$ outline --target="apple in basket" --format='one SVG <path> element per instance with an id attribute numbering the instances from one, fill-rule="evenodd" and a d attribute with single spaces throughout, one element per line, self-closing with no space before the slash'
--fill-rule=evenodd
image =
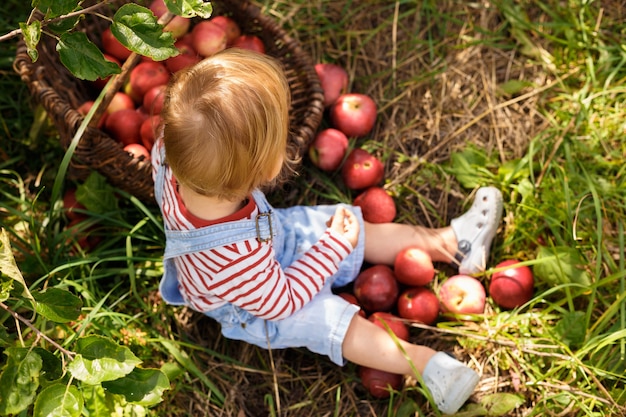
<path id="1" fill-rule="evenodd" d="M 251 50 L 260 53 L 265 53 L 266 49 L 264 44 L 262 40 L 257 36 L 253 35 L 246 35 L 244 34 L 235 39 L 231 45 L 231 47 L 235 47 L 243 49 Z"/>
<path id="2" fill-rule="evenodd" d="M 329 63 L 318 63 L 314 67 L 319 79 L 324 95 L 323 107 L 329 107 L 334 104 L 340 95 L 347 93 L 349 81 L 349 77 L 347 71 L 340 65 Z"/>
<path id="3" fill-rule="evenodd" d="M 434 279 L 435 271 L 431 256 L 423 250 L 414 246 L 409 246 L 402 249 L 396 256 L 394 263 L 394 271 L 399 282 L 406 285 L 413 286 L 423 286 L 428 284 Z"/>
<path id="4" fill-rule="evenodd" d="M 149 118 L 145 119 L 140 128 L 140 132 L 141 142 L 146 149 L 150 152 L 159 134 L 159 131 L 162 127 L 161 123 L 162 121 L 160 114 L 156 114 L 148 117 Z"/>
<path id="5" fill-rule="evenodd" d="M 166 84 L 162 84 L 153 87 L 147 91 L 143 98 L 143 104 L 142 102 L 143 109 L 147 114 L 152 115 L 156 115 L 160 114 L 164 103 L 165 96 Z"/>
<path id="6" fill-rule="evenodd" d="M 121 43 L 113 34 L 109 26 L 101 32 L 101 43 L 103 51 L 109 55 L 112 56 L 121 62 L 125 61 L 131 54 L 132 52 Z"/>
<path id="7" fill-rule="evenodd" d="M 381 161 L 375 156 L 371 154 L 366 150 L 361 148 L 354 148 L 348 155 L 343 165 L 341 173 L 342 179 L 344 183 L 349 189 L 356 190 L 364 189 L 378 184 L 383 180 L 384 174 L 384 167 Z"/>
<path id="8" fill-rule="evenodd" d="M 166 67 L 171 73 L 175 73 L 182 69 L 200 62 L 202 58 L 198 54 L 193 48 L 190 40 L 185 37 L 175 41 L 175 46 L 178 50 L 179 54 L 175 56 L 167 58 L 165 62 Z"/>
<path id="9" fill-rule="evenodd" d="M 145 95 L 152 87 L 167 84 L 171 76 L 170 72 L 167 68 L 164 63 L 155 61 L 142 61 L 131 70 L 129 77 L 124 87 L 124 92 L 128 94 L 137 104 L 141 104 Z"/>
<path id="10" fill-rule="evenodd" d="M 180 16 L 174 16 L 170 21 L 164 28 L 165 31 L 171 32 L 174 38 L 179 38 L 186 34 L 189 30 L 191 23 L 191 19 Z M 167 12 L 167 7 L 163 0 L 154 0 L 150 3 L 149 8 L 154 14 L 158 19 Z"/>
<path id="11" fill-rule="evenodd" d="M 347 93 L 339 96 L 330 109 L 330 119 L 333 126 L 343 132 L 349 137 L 363 137 L 369 134 L 373 128 L 376 121 L 377 113 L 377 105 L 371 97 L 365 94 L 357 93 Z"/>
<path id="12" fill-rule="evenodd" d="M 387 223 L 392 222 L 396 215 L 396 207 L 395 202 L 391 196 L 383 187 L 373 186 L 366 189 L 354 198 L 353 205 L 360 207 L 365 221 L 372 223 Z"/>
<path id="13" fill-rule="evenodd" d="M 135 104 L 132 98 L 127 94 L 118 90 L 114 94 L 105 111 L 108 115 L 120 110 L 127 109 L 135 109 Z"/>
<path id="14" fill-rule="evenodd" d="M 91 109 L 95 103 L 93 100 L 89 100 L 84 102 L 77 108 L 77 110 L 81 115 L 86 116 L 87 114 Z M 104 128 L 107 115 L 105 112 L 101 117 L 97 125 L 98 128 L 100 129 Z"/>
<path id="15" fill-rule="evenodd" d="M 346 154 L 349 144 L 347 136 L 342 132 L 333 128 L 327 128 L 318 132 L 309 146 L 308 153 L 310 159 L 313 165 L 324 171 L 332 171 L 338 169 L 342 162 Z"/>
<path id="16" fill-rule="evenodd" d="M 133 109 L 123 109 L 107 116 L 105 124 L 105 130 L 116 140 L 125 146 L 131 143 L 141 143 L 141 125 L 147 117 L 145 114 Z"/>
<path id="17" fill-rule="evenodd" d="M 210 20 L 202 20 L 191 29 L 191 40 L 193 48 L 197 53 L 203 57 L 208 57 L 227 48 L 227 33 L 220 25 Z"/>
<path id="18" fill-rule="evenodd" d="M 123 149 L 127 152 L 131 154 L 134 158 L 139 158 L 143 157 L 144 159 L 149 161 L 150 159 L 150 153 L 146 148 L 146 147 L 141 144 L 137 143 L 133 143 L 126 145 Z"/>
<path id="19" fill-rule="evenodd" d="M 386 311 L 390 311 L 395 305 L 399 292 L 398 283 L 392 269 L 388 266 L 383 264 L 378 264 L 369 267 L 360 272 L 354 282 L 353 292 L 360 304 L 367 312 Z"/>
<path id="20" fill-rule="evenodd" d="M 218 15 L 211 18 L 212 21 L 217 24 L 225 30 L 227 38 L 227 45 L 230 46 L 242 33 L 240 27 L 235 20 L 227 16 L 223 15 Z"/>

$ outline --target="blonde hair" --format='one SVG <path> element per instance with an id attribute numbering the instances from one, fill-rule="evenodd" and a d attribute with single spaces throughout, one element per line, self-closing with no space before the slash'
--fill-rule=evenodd
<path id="1" fill-rule="evenodd" d="M 162 114 L 164 127 L 163 134 L 167 161 L 178 181 L 196 192 L 204 195 L 233 200 L 244 198 L 253 190 L 271 182 L 276 169 L 286 158 L 289 123 L 290 94 L 288 84 L 279 62 L 264 54 L 234 48 L 230 48 L 176 73 L 169 86 Z"/>

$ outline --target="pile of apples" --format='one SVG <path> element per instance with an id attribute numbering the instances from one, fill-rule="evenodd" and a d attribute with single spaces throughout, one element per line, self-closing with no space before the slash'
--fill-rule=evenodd
<path id="1" fill-rule="evenodd" d="M 114 95 L 98 123 L 98 127 L 122 144 L 125 150 L 135 157 L 148 159 L 161 123 L 160 113 L 163 105 L 165 87 L 174 73 L 231 46 L 253 50 L 260 53 L 265 53 L 265 47 L 261 39 L 254 35 L 244 34 L 236 21 L 226 15 L 216 15 L 208 19 L 199 21 L 194 24 L 191 19 L 176 15 L 163 29 L 172 33 L 175 40 L 175 46 L 180 52 L 177 56 L 161 61 L 155 61 L 148 57 L 142 57 L 141 61 L 132 69 L 126 82 Z M 101 33 L 101 49 L 106 59 L 121 66 L 132 53 L 112 35 L 109 27 Z M 150 3 L 149 8 L 157 19 L 168 11 L 163 0 L 155 0 Z M 93 104 L 93 101 L 86 101 L 77 110 L 85 116 Z M 100 79 L 93 83 L 98 93 L 108 80 Z"/>
<path id="2" fill-rule="evenodd" d="M 435 289 L 433 283 L 436 273 L 432 260 L 428 253 L 416 247 L 406 247 L 398 254 L 393 265 L 380 264 L 365 266 L 349 289 L 340 289 L 339 296 L 360 307 L 359 314 L 403 340 L 409 340 L 409 323 L 414 322 L 434 326 L 439 319 L 463 320 L 484 313 L 488 295 L 498 307 L 511 310 L 528 302 L 533 297 L 534 279 L 531 269 L 514 259 L 503 261 L 497 264 L 487 286 L 476 277 L 460 274 L 448 277 Z M 358 191 L 352 203 L 362 208 L 364 220 L 375 223 L 392 222 L 396 214 L 395 201 L 380 184 L 384 178 L 384 165 L 378 158 L 358 146 L 350 150 L 350 140 L 356 143 L 371 132 L 376 120 L 377 106 L 372 98 L 364 94 L 348 92 L 349 78 L 347 71 L 339 65 L 330 63 L 319 63 L 315 66 L 324 94 L 324 104 L 330 127 L 320 129 L 308 149 L 309 159 L 314 166 L 325 172 L 340 171 L 342 181 L 348 189 Z M 387 398 L 392 390 L 400 389 L 404 376 L 362 366 L 358 368 L 361 381 L 370 394 L 378 398 Z"/>

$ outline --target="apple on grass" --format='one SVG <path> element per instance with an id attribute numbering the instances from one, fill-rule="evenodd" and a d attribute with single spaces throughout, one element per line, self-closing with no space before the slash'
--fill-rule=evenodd
<path id="1" fill-rule="evenodd" d="M 520 261 L 515 259 L 511 259 L 500 262 L 495 267 L 496 271 L 492 274 L 489 285 L 489 294 L 495 303 L 499 306 L 506 309 L 512 309 L 520 306 L 526 303 L 532 298 L 534 291 L 534 279 L 532 271 L 528 266 L 520 265 Z"/>
<path id="2" fill-rule="evenodd" d="M 333 105 L 340 95 L 347 93 L 349 82 L 349 77 L 347 71 L 342 66 L 331 63 L 318 63 L 314 67 L 320 82 L 324 95 L 323 105 L 327 108 Z"/>
<path id="3" fill-rule="evenodd" d="M 367 319 L 387 332 L 392 331 L 398 339 L 408 341 L 410 334 L 408 326 L 401 320 L 401 318 L 389 312 L 378 311 L 371 314 Z"/>
<path id="4" fill-rule="evenodd" d="M 141 143 L 141 126 L 147 116 L 136 110 L 132 109 L 124 109 L 108 115 L 105 125 L 105 130 L 116 140 L 125 146 L 131 143 Z"/>
<path id="5" fill-rule="evenodd" d="M 237 22 L 233 19 L 227 16 L 223 15 L 218 15 L 211 18 L 212 21 L 217 24 L 225 30 L 227 38 L 227 45 L 231 46 L 233 42 L 242 34 L 241 29 Z"/>
<path id="6" fill-rule="evenodd" d="M 352 204 L 361 208 L 364 220 L 370 223 L 387 223 L 392 222 L 396 215 L 396 207 L 395 202 L 391 196 L 384 188 L 376 186 L 372 186 L 356 196 Z"/>
<path id="7" fill-rule="evenodd" d="M 364 189 L 378 184 L 384 179 L 384 166 L 380 160 L 375 156 L 371 154 L 366 150 L 361 148 L 354 148 L 348 155 L 343 165 L 341 173 L 342 179 L 344 183 L 349 189 L 356 190 Z"/>
<path id="8" fill-rule="evenodd" d="M 332 171 L 338 169 L 346 154 L 349 144 L 347 136 L 342 132 L 333 128 L 327 128 L 318 132 L 309 146 L 308 153 L 310 159 L 314 166 L 324 171 Z"/>
<path id="9" fill-rule="evenodd" d="M 191 19 L 176 15 L 168 23 L 164 28 L 164 30 L 170 32 L 175 39 L 179 38 L 186 34 L 189 30 L 191 23 Z M 154 0 L 150 3 L 149 8 L 157 18 L 159 18 L 166 13 L 168 9 L 163 0 Z"/>
<path id="10" fill-rule="evenodd" d="M 234 40 L 230 46 L 253 51 L 265 54 L 266 50 L 265 46 L 262 40 L 258 36 L 252 35 L 247 35 L 243 34 L 245 35 L 241 35 Z"/>
<path id="11" fill-rule="evenodd" d="M 455 315 L 462 315 L 483 314 L 486 301 L 486 292 L 484 287 L 480 281 L 472 276 L 459 274 L 448 278 L 441 286 L 438 293 L 442 311 L 448 313 Z"/>
<path id="12" fill-rule="evenodd" d="M 394 271 L 399 282 L 409 286 L 424 286 L 428 284 L 434 279 L 435 273 L 435 269 L 430 255 L 422 249 L 415 246 L 408 246 L 400 251 L 396 256 L 394 263 Z"/>
<path id="13" fill-rule="evenodd" d="M 361 306 L 368 312 L 385 311 L 389 311 L 395 306 L 399 291 L 398 283 L 392 269 L 388 266 L 383 264 L 377 264 L 362 270 L 354 281 L 353 292 Z"/>
<path id="14" fill-rule="evenodd" d="M 440 310 L 439 300 L 434 292 L 427 287 L 410 287 L 404 290 L 399 296 L 397 302 L 397 307 L 398 315 L 402 318 L 410 320 L 414 320 L 422 323 L 428 325 L 434 324 L 439 316 Z"/>
<path id="15" fill-rule="evenodd" d="M 403 375 L 393 373 L 364 366 L 359 366 L 358 373 L 359 376 L 363 385 L 372 396 L 381 399 L 385 399 L 390 397 L 392 391 L 397 391 L 402 387 L 403 381 Z"/>
<path id="16" fill-rule="evenodd" d="M 349 137 L 363 137 L 369 134 L 375 125 L 377 114 L 377 105 L 371 97 L 365 94 L 357 93 L 346 93 L 339 96 L 330 109 L 330 119 L 333 126 L 343 132 Z"/>
<path id="17" fill-rule="evenodd" d="M 163 62 L 151 61 L 142 61 L 130 71 L 129 77 L 124 87 L 124 92 L 130 96 L 136 104 L 141 104 L 146 93 L 153 87 L 167 84 L 172 75 Z"/>
<path id="18" fill-rule="evenodd" d="M 86 210 L 85 206 L 77 200 L 76 195 L 76 187 L 68 187 L 64 193 L 63 198 L 63 208 L 69 220 L 77 220 L 86 218 L 86 214 L 77 212 L 76 210 Z"/>
<path id="19" fill-rule="evenodd" d="M 197 53 L 203 57 L 208 57 L 227 48 L 227 33 L 222 27 L 211 20 L 202 20 L 191 29 L 192 38 L 191 39 L 193 48 Z"/>

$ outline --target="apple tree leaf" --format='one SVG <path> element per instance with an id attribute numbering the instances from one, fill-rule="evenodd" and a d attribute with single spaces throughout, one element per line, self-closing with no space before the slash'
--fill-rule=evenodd
<path id="1" fill-rule="evenodd" d="M 33 295 L 35 299 L 35 308 L 38 313 L 50 320 L 59 323 L 65 323 L 77 319 L 80 314 L 82 306 L 82 302 L 80 298 L 72 294 L 68 291 L 53 287 L 42 291 L 34 291 Z"/>
<path id="2" fill-rule="evenodd" d="M 41 21 L 36 20 L 29 24 L 20 22 L 19 25 L 23 38 L 25 44 L 27 48 L 27 53 L 33 62 L 37 62 L 39 55 L 37 48 L 39 42 L 41 37 Z"/>
<path id="3" fill-rule="evenodd" d="M 183 17 L 190 18 L 197 16 L 206 19 L 210 18 L 213 11 L 212 4 L 203 0 L 184 0 L 180 1 L 174 0 L 164 0 L 164 2 L 170 12 Z"/>
<path id="4" fill-rule="evenodd" d="M 118 65 L 105 59 L 101 50 L 89 40 L 86 34 L 82 32 L 62 33 L 56 48 L 62 64 L 70 70 L 77 78 L 85 80 L 93 81 L 99 78 L 105 78 L 109 75 L 122 72 Z"/>
<path id="5" fill-rule="evenodd" d="M 523 397 L 519 395 L 508 393 L 497 393 L 495 394 L 489 394 L 480 399 L 480 404 L 486 409 L 487 413 L 486 415 L 492 417 L 497 417 L 510 415 L 511 412 L 526 402 Z"/>
<path id="6" fill-rule="evenodd" d="M 33 7 L 37 7 L 41 11 L 45 13 L 45 19 L 51 19 L 65 15 L 79 9 L 79 3 L 75 0 L 37 0 L 33 2 Z"/>
<path id="7" fill-rule="evenodd" d="M 52 416 L 75 417 L 79 417 L 82 412 L 84 403 L 82 393 L 73 385 L 68 385 L 57 383 L 47 387 L 40 392 L 34 406 L 33 417 L 47 417 Z"/>
<path id="8" fill-rule="evenodd" d="M 111 27 L 111 31 L 115 38 L 131 51 L 141 55 L 148 56 L 157 61 L 161 61 L 173 56 L 178 55 L 179 51 L 174 45 L 175 40 L 171 32 L 163 31 L 163 26 L 158 23 L 157 19 L 151 10 L 137 4 L 131 3 L 127 3 L 119 8 L 114 15 Z"/>
<path id="9" fill-rule="evenodd" d="M 11 415 L 20 413 L 33 403 L 39 385 L 39 377 L 42 366 L 42 360 L 40 356 L 29 348 L 11 347 L 4 350 L 4 354 L 8 357 L 0 378 L 0 415 Z"/>
<path id="10" fill-rule="evenodd" d="M 162 393 L 166 390 L 170 388 L 168 379 L 164 373 L 157 369 L 149 369 L 135 368 L 131 373 L 121 378 L 111 381 L 103 382 L 102 386 L 110 393 L 123 395 L 127 401 L 145 406 L 150 406 L 158 403 L 162 401 Z"/>
<path id="11" fill-rule="evenodd" d="M 77 379 L 86 383 L 94 385 L 107 381 L 111 381 L 122 377 L 128 374 L 141 362 L 132 352 L 128 347 L 118 345 L 110 339 L 104 337 L 92 335 L 78 339 L 76 352 L 77 354 L 68 367 L 69 372 Z"/>

